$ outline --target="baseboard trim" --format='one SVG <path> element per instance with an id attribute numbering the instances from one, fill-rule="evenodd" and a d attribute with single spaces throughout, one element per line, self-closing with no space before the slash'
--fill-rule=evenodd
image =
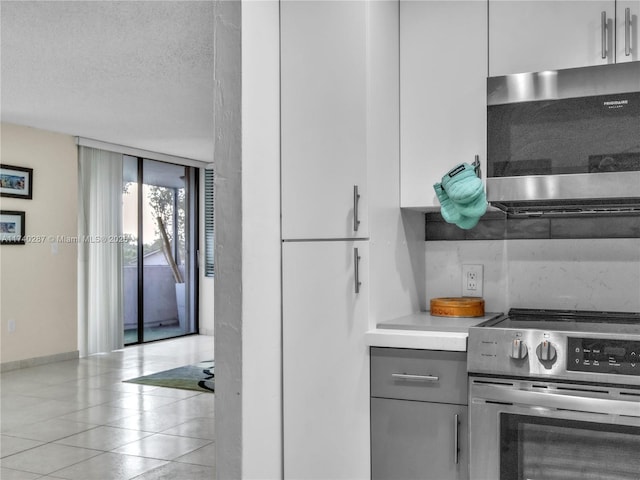
<path id="1" fill-rule="evenodd" d="M 19 369 L 32 367 L 62 361 L 75 359 L 79 358 L 79 351 L 71 351 L 73 352 L 68 352 L 26 359 L 15 361 L 5 362 L 0 364 L 0 372 L 5 372 Z"/>

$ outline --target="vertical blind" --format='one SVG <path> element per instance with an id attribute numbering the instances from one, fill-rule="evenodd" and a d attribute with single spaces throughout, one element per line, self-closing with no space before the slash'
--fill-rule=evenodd
<path id="1" fill-rule="evenodd" d="M 205 257 L 204 261 L 205 267 L 205 277 L 214 277 L 214 171 L 208 167 L 205 171 L 205 185 L 204 200 L 205 206 L 204 211 L 205 247 Z"/>
<path id="2" fill-rule="evenodd" d="M 79 215 L 78 228 L 79 238 L 84 239 L 78 246 L 78 345 L 81 358 L 96 353 L 110 352 L 123 347 L 124 315 L 123 293 L 124 283 L 122 264 L 122 244 L 117 241 L 102 241 L 105 239 L 122 237 L 123 165 L 122 154 L 81 146 L 79 150 L 78 167 L 78 200 Z"/>

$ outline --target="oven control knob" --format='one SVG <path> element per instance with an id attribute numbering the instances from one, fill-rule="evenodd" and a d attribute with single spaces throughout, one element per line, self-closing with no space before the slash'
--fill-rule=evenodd
<path id="1" fill-rule="evenodd" d="M 520 339 L 517 338 L 512 341 L 511 347 L 511 351 L 509 356 L 514 359 L 520 360 L 526 358 L 528 354 L 527 344 Z"/>
<path id="2" fill-rule="evenodd" d="M 536 353 L 540 361 L 544 362 L 553 361 L 556 357 L 556 350 L 554 346 L 549 341 L 545 340 L 539 344 L 536 350 Z"/>

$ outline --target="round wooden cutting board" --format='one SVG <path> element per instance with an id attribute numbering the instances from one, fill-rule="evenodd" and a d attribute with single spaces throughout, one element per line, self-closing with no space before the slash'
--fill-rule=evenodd
<path id="1" fill-rule="evenodd" d="M 484 301 L 482 298 L 470 297 L 443 297 L 441 298 L 433 298 L 430 302 L 430 313 L 435 316 L 456 317 L 480 317 L 484 315 Z"/>

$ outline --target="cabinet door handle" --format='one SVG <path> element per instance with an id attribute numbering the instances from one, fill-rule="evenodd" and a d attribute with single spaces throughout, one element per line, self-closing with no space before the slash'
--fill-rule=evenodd
<path id="1" fill-rule="evenodd" d="M 459 419 L 459 415 L 455 413 L 454 418 L 454 461 L 456 465 L 459 464 L 459 426 L 460 424 Z"/>
<path id="2" fill-rule="evenodd" d="M 353 212 L 354 210 L 353 219 L 353 230 L 357 233 L 360 222 L 360 221 L 358 217 L 358 207 L 360 196 L 357 185 L 354 185 L 353 190 Z"/>
<path id="3" fill-rule="evenodd" d="M 472 165 L 476 174 L 478 178 L 482 178 L 481 167 L 480 158 L 478 154 L 476 154 L 474 158 L 474 161 Z"/>
<path id="4" fill-rule="evenodd" d="M 432 375 L 418 375 L 414 374 L 396 373 L 392 373 L 392 377 L 394 378 L 408 380 L 417 380 L 431 382 L 438 382 L 440 377 Z"/>
<path id="5" fill-rule="evenodd" d="M 602 51 L 601 55 L 602 59 L 607 59 L 607 24 L 606 11 L 601 11 L 601 47 Z"/>
<path id="6" fill-rule="evenodd" d="M 625 11 L 625 56 L 630 56 L 631 50 L 630 46 L 631 40 L 631 21 L 630 8 L 626 8 Z"/>
<path id="7" fill-rule="evenodd" d="M 358 248 L 354 246 L 354 283 L 355 281 L 354 290 L 356 294 L 358 294 L 360 290 L 361 283 L 359 279 L 359 262 L 361 257 L 359 255 Z"/>

